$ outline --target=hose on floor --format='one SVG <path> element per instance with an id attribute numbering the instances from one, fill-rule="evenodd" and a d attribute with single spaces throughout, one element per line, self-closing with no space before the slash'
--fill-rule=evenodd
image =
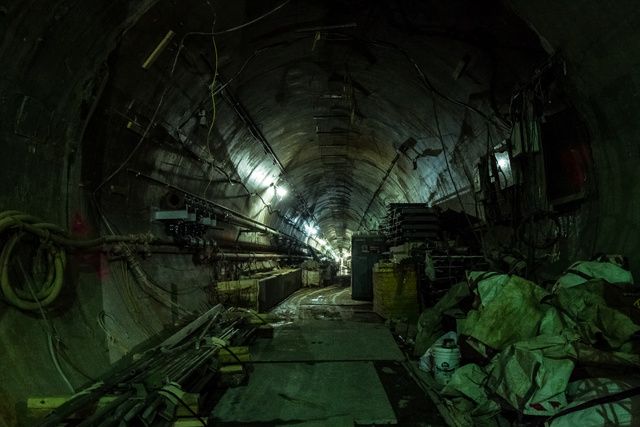
<path id="1" fill-rule="evenodd" d="M 67 260 L 67 249 L 86 249 L 109 243 L 120 243 L 125 242 L 147 244 L 154 238 L 150 235 L 104 236 L 95 239 L 83 240 L 74 238 L 62 228 L 54 224 L 44 222 L 37 217 L 18 211 L 13 210 L 0 212 L 0 240 L 2 244 L 0 255 L 0 297 L 12 305 L 24 310 L 37 310 L 53 303 L 59 295 L 63 287 L 65 271 Z M 33 237 L 37 238 L 37 247 L 32 261 L 33 266 L 30 278 L 24 277 L 23 284 L 16 285 L 11 278 L 11 273 L 12 260 L 18 256 L 18 248 L 34 244 Z M 27 282 L 35 284 L 35 290 L 23 285 Z"/>

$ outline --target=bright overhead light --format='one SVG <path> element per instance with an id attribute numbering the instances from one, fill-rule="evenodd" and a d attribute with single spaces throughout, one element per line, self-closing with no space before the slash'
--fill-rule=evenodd
<path id="1" fill-rule="evenodd" d="M 272 197 L 278 200 L 278 201 L 283 199 L 284 198 L 288 195 L 288 191 L 286 187 L 275 185 L 277 184 L 273 183 L 269 186 L 273 188 L 273 195 Z"/>
<path id="2" fill-rule="evenodd" d="M 310 236 L 314 236 L 317 234 L 318 230 L 315 226 L 309 224 L 305 224 L 305 230 L 306 234 Z"/>
<path id="3" fill-rule="evenodd" d="M 506 159 L 501 157 L 497 159 L 498 167 L 503 170 L 509 167 L 509 161 Z"/>
<path id="4" fill-rule="evenodd" d="M 276 195 L 280 200 L 288 195 L 288 190 L 285 188 L 280 186 L 275 186 L 275 191 Z"/>

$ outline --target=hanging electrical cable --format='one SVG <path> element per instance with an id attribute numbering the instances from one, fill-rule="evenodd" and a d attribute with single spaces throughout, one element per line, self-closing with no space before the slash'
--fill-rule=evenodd
<path id="1" fill-rule="evenodd" d="M 480 246 L 480 248 L 484 253 L 485 249 L 482 237 L 478 235 L 467 213 L 457 185 L 449 162 L 443 135 L 441 130 L 439 118 L 437 110 L 437 104 L 434 92 L 431 95 L 432 100 L 433 114 L 438 137 L 441 145 L 442 151 L 445 161 L 445 166 L 454 189 L 455 194 L 458 201 L 462 212 L 474 237 Z M 471 191 L 474 191 L 472 187 Z"/>
<path id="2" fill-rule="evenodd" d="M 215 38 L 214 31 L 216 20 L 215 16 L 212 25 L 212 29 L 211 38 L 214 56 L 214 65 L 212 81 L 209 89 L 211 98 L 212 112 L 211 122 L 208 128 L 207 136 L 205 141 L 208 155 L 211 160 L 210 164 L 212 164 L 218 171 L 222 171 L 225 176 L 230 180 L 232 178 L 221 168 L 215 164 L 215 158 L 211 150 L 211 135 L 214 128 L 217 113 L 216 98 L 215 100 L 216 90 L 216 86 L 218 78 L 218 50 Z M 211 175 L 203 192 L 203 196 L 206 194 L 213 180 L 213 175 Z"/>
<path id="3" fill-rule="evenodd" d="M 46 325 L 45 332 L 47 336 L 47 339 L 49 354 L 56 370 L 62 380 L 71 392 L 71 393 L 75 393 L 75 389 L 65 373 L 64 373 L 54 350 L 53 340 L 55 336 L 57 344 L 60 344 L 59 336 L 52 322 L 47 317 L 41 303 L 37 296 L 29 276 L 26 272 L 20 260 L 18 260 L 18 265 L 23 275 L 26 284 L 30 292 L 32 297 L 35 301 L 42 317 Z"/>
<path id="4" fill-rule="evenodd" d="M 216 36 L 226 34 L 240 30 L 250 26 L 273 14 L 281 9 L 287 5 L 292 0 L 287 0 L 282 3 L 269 11 L 247 22 L 227 29 L 214 32 L 192 32 L 191 35 L 210 36 Z"/>
<path id="5" fill-rule="evenodd" d="M 211 151 L 210 142 L 211 134 L 213 130 L 215 124 L 216 116 L 216 105 L 215 96 L 216 92 L 215 90 L 218 77 L 218 51 L 214 33 L 216 19 L 214 16 L 214 20 L 212 26 L 212 33 L 211 37 L 213 49 L 214 57 L 214 66 L 212 82 L 210 86 L 210 90 L 212 109 L 212 116 L 206 139 L 206 144 L 208 153 L 213 159 L 213 155 Z M 209 181 L 208 187 L 211 181 Z"/>
<path id="6" fill-rule="evenodd" d="M 499 129 L 510 131 L 512 124 L 508 122 L 504 119 L 496 115 L 492 117 L 483 112 L 477 108 L 463 101 L 454 98 L 436 88 L 424 72 L 422 68 L 414 58 L 405 50 L 393 43 L 379 40 L 369 42 L 375 46 L 390 48 L 396 50 L 404 56 L 408 62 L 412 64 L 416 71 L 421 81 L 432 94 L 450 103 L 467 109 L 480 117 L 487 122 Z"/>

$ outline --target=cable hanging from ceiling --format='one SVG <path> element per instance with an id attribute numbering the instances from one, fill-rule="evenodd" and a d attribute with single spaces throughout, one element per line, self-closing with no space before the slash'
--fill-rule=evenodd
<path id="1" fill-rule="evenodd" d="M 216 95 L 224 90 L 229 84 L 234 79 L 244 70 L 250 61 L 263 51 L 276 47 L 280 47 L 284 43 L 278 43 L 274 45 L 258 49 L 246 60 L 238 73 L 230 80 L 218 87 L 219 76 L 218 69 L 218 49 L 215 37 L 217 35 L 230 33 L 247 27 L 267 17 L 281 9 L 291 1 L 287 0 L 278 6 L 266 13 L 250 21 L 235 27 L 216 32 L 215 27 L 217 17 L 214 11 L 214 18 L 211 32 L 186 32 L 181 39 L 169 73 L 169 80 L 173 77 L 177 67 L 177 63 L 187 38 L 194 36 L 210 36 L 213 48 L 214 61 L 212 82 L 209 86 L 212 110 L 211 122 L 209 125 L 206 140 L 206 146 L 210 159 L 214 158 L 210 145 L 211 136 L 215 123 L 217 113 L 216 100 Z M 158 114 L 163 104 L 170 85 L 166 85 L 162 93 L 150 120 L 137 143 L 121 164 L 110 173 L 93 191 L 92 197 L 101 217 L 109 229 L 111 228 L 107 219 L 99 207 L 97 193 L 123 169 L 131 160 L 148 136 L 150 131 L 156 123 Z M 300 231 L 298 227 L 288 218 L 272 208 L 259 193 L 250 191 L 244 182 L 240 182 L 241 186 L 248 195 L 256 195 L 270 214 L 277 213 L 280 218 Z M 293 189 L 294 193 L 301 203 L 306 214 L 315 219 L 314 215 L 309 210 L 308 205 L 299 193 Z M 231 182 L 232 178 L 227 172 L 213 161 L 207 161 L 209 165 L 222 174 Z M 283 173 L 284 168 L 271 149 L 271 154 Z M 213 178 L 211 177 L 206 186 L 203 193 L 207 191 Z M 261 138 L 251 131 L 252 136 L 260 140 Z M 294 42 L 305 39 L 305 37 L 297 38 Z M 285 182 L 287 178 L 281 177 Z"/>

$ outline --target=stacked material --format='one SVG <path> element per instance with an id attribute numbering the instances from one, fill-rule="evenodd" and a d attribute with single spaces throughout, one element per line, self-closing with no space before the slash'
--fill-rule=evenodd
<path id="1" fill-rule="evenodd" d="M 387 243 L 392 246 L 411 241 L 423 241 L 438 240 L 439 225 L 439 221 L 435 212 L 425 204 L 421 203 L 411 204 L 407 203 L 401 204 L 389 204 L 388 211 L 382 228 L 387 238 Z"/>
<path id="2" fill-rule="evenodd" d="M 386 319 L 403 318 L 416 319 L 418 314 L 417 277 L 415 266 L 411 264 L 401 264 L 386 262 L 380 262 L 374 265 L 373 274 L 373 285 L 374 289 L 373 308 L 374 312 Z"/>

